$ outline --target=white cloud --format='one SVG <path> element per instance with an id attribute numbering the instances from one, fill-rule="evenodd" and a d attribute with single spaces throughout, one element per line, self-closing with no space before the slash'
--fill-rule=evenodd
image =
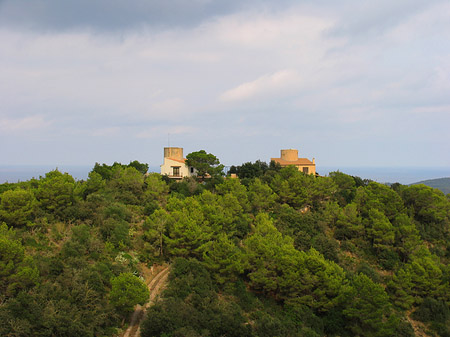
<path id="1" fill-rule="evenodd" d="M 226 91 L 219 97 L 223 101 L 236 101 L 254 98 L 263 96 L 267 98 L 267 97 L 276 95 L 297 85 L 300 83 L 300 77 L 295 70 L 284 70 L 271 74 L 266 74 L 253 81 L 243 83 L 236 87 Z"/>
<path id="2" fill-rule="evenodd" d="M 49 139 L 35 134 L 50 135 L 55 147 L 77 149 L 77 144 L 97 144 L 105 161 L 117 155 L 130 156 L 130 147 L 149 155 L 150 147 L 156 148 L 155 155 L 160 161 L 160 148 L 166 144 L 167 134 L 179 135 L 179 145 L 189 147 L 196 143 L 195 149 L 208 143 L 212 152 L 233 161 L 248 160 L 234 149 L 245 143 L 254 151 L 269 151 L 268 158 L 283 145 L 324 149 L 324 157 L 332 136 L 333 145 L 342 149 L 341 161 L 357 162 L 346 142 L 349 136 L 363 148 L 379 141 L 373 131 L 382 128 L 384 140 L 393 142 L 400 136 L 404 143 L 413 142 L 415 135 L 409 131 L 416 123 L 440 130 L 450 122 L 445 112 L 449 104 L 450 74 L 450 48 L 444 42 L 450 39 L 449 6 L 435 1 L 429 6 L 418 0 L 409 6 L 406 0 L 392 5 L 386 0 L 367 7 L 368 0 L 357 5 L 355 0 L 345 0 L 342 4 L 322 2 L 278 6 L 276 11 L 254 4 L 226 15 L 206 16 L 197 25 L 177 26 L 168 24 L 165 29 L 156 29 L 151 25 L 110 34 L 93 30 L 51 30 L 43 34 L 39 31 L 13 30 L 11 26 L 0 28 L 0 43 L 8 48 L 0 49 L 0 138 L 36 153 L 32 139 Z M 408 112 L 416 112 L 417 117 L 408 121 L 408 128 L 386 126 L 399 124 L 408 117 Z M 85 155 L 73 152 L 73 162 L 84 161 Z M 426 119 L 419 111 L 436 111 L 433 118 Z M 431 135 L 423 133 L 423 142 L 431 147 Z M 3 156 L 13 162 L 16 149 Z M 383 153 L 373 153 L 373 158 L 389 157 Z M 114 138 L 120 141 L 109 151 Z M 404 6 L 408 15 L 401 15 Z M 394 153 L 389 158 L 400 158 Z M 113 137 L 118 134 L 131 137 Z M 52 160 L 52 152 L 46 156 Z"/>
<path id="3" fill-rule="evenodd" d="M 422 114 L 426 115 L 431 114 L 447 114 L 449 117 L 449 123 L 450 121 L 450 105 L 432 105 L 430 106 L 419 106 L 415 107 L 412 109 L 412 113 Z"/>
<path id="4" fill-rule="evenodd" d="M 191 126 L 179 125 L 175 126 L 158 126 L 146 129 L 137 133 L 135 137 L 139 139 L 155 139 L 157 138 L 162 139 L 166 139 L 172 135 L 185 135 L 185 136 L 201 132 L 199 129 Z"/>
<path id="5" fill-rule="evenodd" d="M 92 136 L 99 137 L 106 137 L 115 136 L 120 133 L 120 130 L 122 130 L 118 127 L 108 127 L 106 128 L 99 128 L 92 131 Z"/>
<path id="6" fill-rule="evenodd" d="M 17 133 L 35 130 L 42 130 L 50 125 L 50 122 L 46 121 L 43 116 L 39 115 L 29 116 L 21 118 L 0 118 L 0 131 L 7 133 Z"/>
<path id="7" fill-rule="evenodd" d="M 301 6 L 297 6 L 281 11 L 274 12 L 260 11 L 251 11 L 238 13 L 233 15 L 225 16 L 214 22 L 212 28 L 216 33 L 217 38 L 224 43 L 235 45 L 239 44 L 244 48 L 262 48 L 267 49 L 289 41 L 294 48 L 300 45 L 315 42 L 317 36 L 325 32 L 332 27 L 333 23 L 326 15 L 320 16 L 309 12 L 307 8 Z"/>
<path id="8" fill-rule="evenodd" d="M 181 115 L 183 111 L 184 105 L 184 101 L 180 98 L 171 98 L 169 99 L 153 103 L 151 106 L 151 111 L 153 111 L 153 115 L 155 114 L 166 117 L 170 117 L 174 118 Z"/>

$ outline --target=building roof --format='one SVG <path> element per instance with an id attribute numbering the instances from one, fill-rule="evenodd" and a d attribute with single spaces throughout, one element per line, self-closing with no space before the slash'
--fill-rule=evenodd
<path id="1" fill-rule="evenodd" d="M 170 157 L 166 157 L 165 159 L 166 159 L 182 163 L 184 164 L 186 161 L 185 157 L 183 160 L 182 158 L 182 160 Z"/>
<path id="2" fill-rule="evenodd" d="M 271 158 L 271 161 L 273 161 L 280 164 L 282 166 L 296 165 L 296 166 L 300 165 L 305 166 L 314 166 L 315 164 L 313 162 L 306 158 L 298 158 L 297 160 L 293 161 L 287 161 L 280 158 Z"/>

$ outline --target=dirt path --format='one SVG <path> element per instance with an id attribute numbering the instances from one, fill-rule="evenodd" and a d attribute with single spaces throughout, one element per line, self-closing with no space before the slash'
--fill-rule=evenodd
<path id="1" fill-rule="evenodd" d="M 426 326 L 421 322 L 413 320 L 410 316 L 411 316 L 411 309 L 410 311 L 406 313 L 406 317 L 409 322 L 413 328 L 416 337 L 430 337 L 426 332 Z"/>
<path id="2" fill-rule="evenodd" d="M 128 328 L 121 336 L 124 337 L 136 337 L 140 336 L 140 324 L 142 319 L 143 319 L 146 308 L 152 305 L 157 297 L 160 293 L 166 282 L 170 269 L 167 265 L 166 267 L 160 267 L 153 273 L 148 269 L 144 272 L 144 276 L 150 274 L 148 278 L 146 277 L 147 280 L 149 280 L 148 286 L 150 293 L 149 301 L 143 306 L 137 305 L 132 315 L 130 324 Z M 152 278 L 152 274 L 154 275 Z"/>

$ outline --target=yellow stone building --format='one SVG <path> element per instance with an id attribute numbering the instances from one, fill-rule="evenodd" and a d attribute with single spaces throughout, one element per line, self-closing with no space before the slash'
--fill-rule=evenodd
<path id="1" fill-rule="evenodd" d="M 315 161 L 314 157 L 311 162 L 308 158 L 298 158 L 298 150 L 294 149 L 282 149 L 281 152 L 281 158 L 271 158 L 271 161 L 278 163 L 283 167 L 292 165 L 297 167 L 299 171 L 303 172 L 307 174 L 316 174 L 316 168 Z"/>
<path id="2" fill-rule="evenodd" d="M 196 170 L 192 167 L 188 167 L 186 164 L 186 159 L 183 155 L 183 148 L 175 147 L 164 147 L 164 161 L 162 165 L 160 165 L 161 171 L 161 175 L 166 175 L 170 178 L 175 179 L 180 179 L 191 176 L 196 174 Z"/>

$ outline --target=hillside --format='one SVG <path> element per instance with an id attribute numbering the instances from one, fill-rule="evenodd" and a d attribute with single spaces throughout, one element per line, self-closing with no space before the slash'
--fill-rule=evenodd
<path id="1" fill-rule="evenodd" d="M 116 336 L 139 330 L 136 324 L 125 330 L 135 307 L 153 301 L 148 272 L 155 265 L 170 264 L 167 286 L 155 303 L 147 309 L 140 328 L 142 336 L 280 337 L 321 336 L 450 336 L 450 255 L 449 251 L 450 201 L 436 189 L 422 185 L 385 185 L 336 172 L 326 177 L 307 175 L 292 167 L 285 168 L 260 162 L 235 167 L 241 179 L 224 178 L 220 172 L 209 171 L 211 178 L 198 180 L 194 176 L 177 181 L 156 173 L 146 174 L 148 165 L 133 162 L 129 164 L 96 165 L 85 181 L 77 181 L 68 174 L 55 170 L 38 179 L 12 184 L 0 184 L 0 336 Z M 139 321 L 136 311 L 133 322 Z"/>
<path id="2" fill-rule="evenodd" d="M 441 190 L 444 194 L 449 194 L 450 192 L 450 177 L 445 177 L 447 178 L 443 178 L 426 180 L 411 184 L 412 185 L 424 184 L 424 185 Z"/>

